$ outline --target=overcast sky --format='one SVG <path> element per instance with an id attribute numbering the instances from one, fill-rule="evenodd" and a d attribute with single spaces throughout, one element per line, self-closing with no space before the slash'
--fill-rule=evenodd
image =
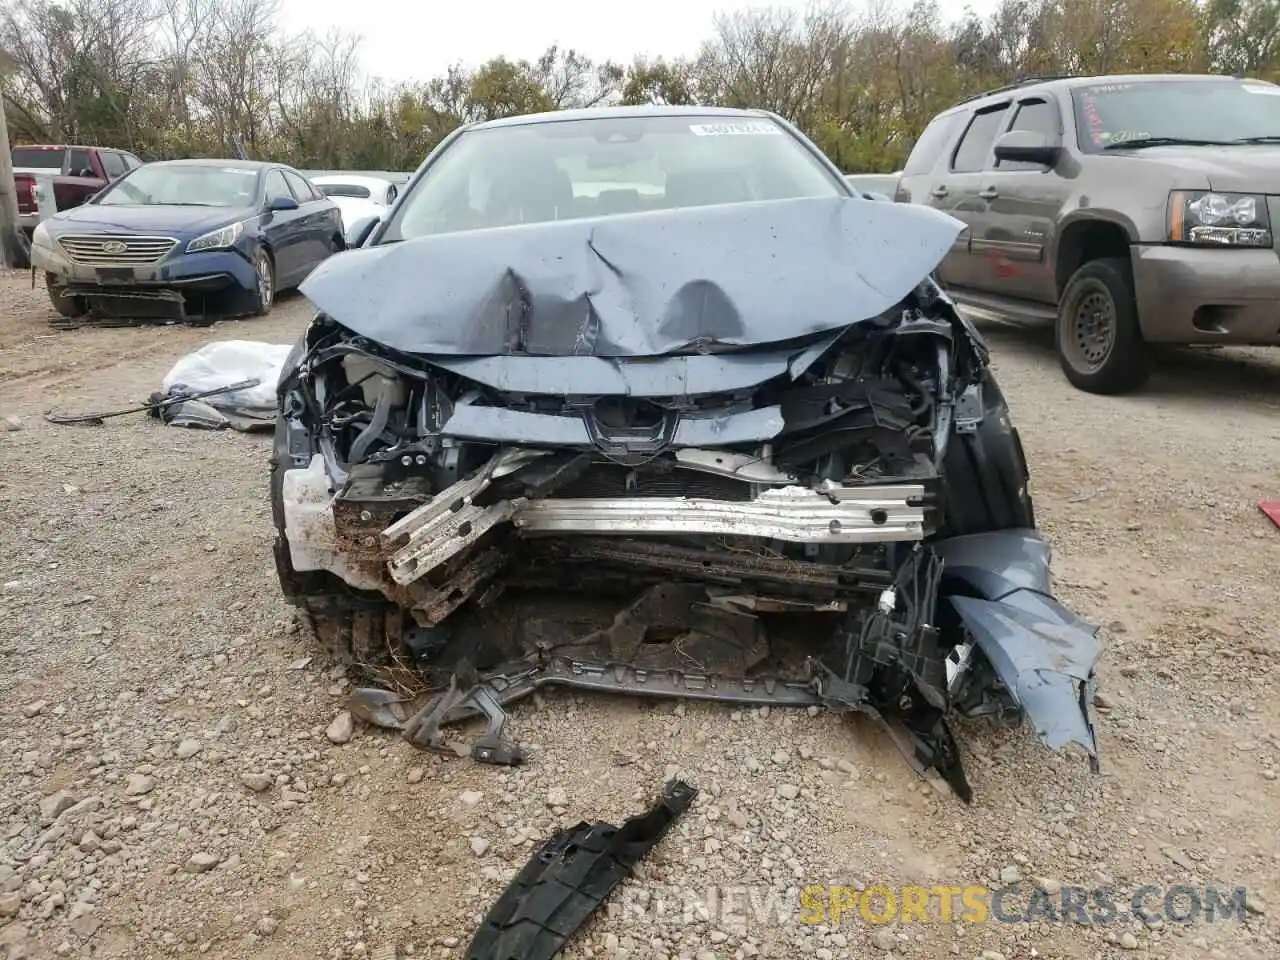
<path id="1" fill-rule="evenodd" d="M 738 0 L 623 0 L 611 3 L 606 0 L 281 0 L 282 25 L 290 34 L 310 29 L 322 34 L 334 27 L 362 36 L 361 61 L 365 73 L 391 81 L 420 80 L 443 72 L 452 62 L 475 66 L 496 56 L 532 60 L 553 43 L 576 49 L 597 62 L 609 59 L 629 64 L 637 55 L 674 57 L 694 53 L 703 39 L 711 35 L 715 13 L 757 7 L 793 7 L 803 12 L 809 5 L 807 0 Z M 959 18 L 967 5 L 983 17 L 995 7 L 997 0 L 938 0 L 945 18 Z M 850 0 L 850 7 L 857 9 L 859 0 Z"/>

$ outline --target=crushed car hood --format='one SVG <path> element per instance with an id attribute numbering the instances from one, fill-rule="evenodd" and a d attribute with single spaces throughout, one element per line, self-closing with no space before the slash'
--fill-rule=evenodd
<path id="1" fill-rule="evenodd" d="M 403 353 L 450 356 L 655 357 L 680 353 L 710 353 L 813 336 L 881 315 L 901 300 L 935 268 L 963 228 L 962 222 L 929 207 L 881 203 L 846 196 L 745 203 L 449 233 L 353 250 L 323 262 L 300 289 L 323 312 L 355 333 Z"/>

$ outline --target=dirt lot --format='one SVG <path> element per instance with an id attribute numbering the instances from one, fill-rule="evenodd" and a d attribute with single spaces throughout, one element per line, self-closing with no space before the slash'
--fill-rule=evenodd
<path id="1" fill-rule="evenodd" d="M 973 724 L 960 731 L 977 797 L 972 808 L 925 790 L 875 728 L 843 718 L 553 694 L 515 709 L 513 724 L 534 758 L 517 772 L 422 754 L 384 733 L 364 729 L 340 746 L 325 737 L 345 687 L 278 596 L 272 568 L 264 438 L 171 429 L 137 415 L 94 427 L 49 426 L 41 414 L 112 409 L 144 399 L 178 355 L 214 337 L 292 341 L 308 316 L 301 298 L 284 299 L 269 319 L 200 329 L 50 331 L 45 297 L 23 274 L 0 275 L 0 640 L 5 700 L 0 738 L 0 957 L 370 957 L 460 957 L 477 920 L 536 843 L 558 824 L 639 813 L 665 777 L 680 770 L 702 789 L 697 805 L 566 955 L 660 960 L 752 957 L 1273 958 L 1280 955 L 1280 669 L 1280 534 L 1255 507 L 1259 498 L 1280 496 L 1280 354 L 1176 354 L 1147 393 L 1126 399 L 1091 398 L 1064 385 L 1043 335 L 989 329 L 1001 378 L 1029 452 L 1040 521 L 1055 545 L 1059 592 L 1081 613 L 1106 627 L 1100 710 L 1104 773 L 1095 777 L 1080 756 L 1045 752 L 1029 733 Z M 991 885 L 1016 879 L 1119 890 L 1121 905 L 1142 885 L 1249 888 L 1246 919 L 1144 925 L 1127 913 L 1112 923 L 870 923 L 853 910 L 833 925 L 800 923 L 795 888 L 811 885 Z"/>

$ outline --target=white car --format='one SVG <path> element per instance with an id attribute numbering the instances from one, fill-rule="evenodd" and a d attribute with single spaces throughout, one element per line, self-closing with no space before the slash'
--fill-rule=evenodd
<path id="1" fill-rule="evenodd" d="M 345 229 L 363 217 L 380 215 L 395 200 L 397 193 L 396 184 L 378 177 L 340 174 L 329 174 L 310 178 L 311 183 L 337 205 L 341 213 Z"/>

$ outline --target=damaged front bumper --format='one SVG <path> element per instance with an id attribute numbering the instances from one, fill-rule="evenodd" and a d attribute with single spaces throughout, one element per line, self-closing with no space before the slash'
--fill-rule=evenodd
<path id="1" fill-rule="evenodd" d="M 382 532 L 382 543 L 392 551 L 387 562 L 390 575 L 401 586 L 409 585 L 475 545 L 499 524 L 510 523 L 524 535 L 687 535 L 759 538 L 814 545 L 917 541 L 924 537 L 923 485 L 846 486 L 830 483 L 818 491 L 796 486 L 765 489 L 751 500 L 729 501 L 687 497 L 557 499 L 553 498 L 502 500 L 489 506 L 478 506 L 474 499 L 490 486 L 492 473 L 488 471 L 456 483 Z"/>
<path id="2" fill-rule="evenodd" d="M 352 711 L 429 749 L 454 750 L 443 728 L 469 716 L 485 716 L 489 727 L 466 751 L 484 762 L 520 763 L 525 756 L 506 735 L 506 705 L 544 687 L 862 712 L 882 720 L 919 771 L 936 771 L 965 800 L 971 795 L 948 723 L 955 716 L 1027 717 L 1052 747 L 1076 742 L 1097 761 L 1090 700 L 1098 648 L 1093 630 L 1052 599 L 1048 548 L 1035 532 L 1024 462 L 1001 395 L 960 325 L 942 326 L 936 305 L 884 317 L 874 330 L 731 356 L 626 358 L 574 357 L 415 358 L 388 354 L 319 318 L 282 378 L 272 489 L 281 584 L 346 661 L 398 690 L 406 676 L 423 677 L 432 693 L 407 700 L 369 687 L 356 691 Z M 685 375 L 697 360 L 734 366 L 722 390 L 692 392 Z M 1026 528 L 960 536 L 1002 522 Z M 608 388 L 602 396 L 578 394 L 588 384 Z"/>
<path id="3" fill-rule="evenodd" d="M 842 542 L 873 541 L 896 523 L 895 548 L 905 553 L 893 579 L 880 583 L 878 601 L 868 609 L 842 601 L 798 602 L 725 587 L 672 583 L 652 586 L 604 627 L 576 633 L 562 624 L 521 644 L 526 655 L 479 671 L 465 656 L 454 661 L 447 691 L 410 700 L 373 688 L 357 688 L 348 706 L 363 720 L 400 732 L 421 748 L 453 750 L 443 727 L 481 715 L 488 728 L 468 749 L 473 759 L 515 765 L 526 757 L 506 735 L 506 706 L 548 686 L 614 694 L 862 712 L 882 722 L 920 774 L 936 773 L 966 802 L 972 796 L 946 719 L 951 715 L 1025 715 L 1047 747 L 1078 744 L 1098 770 L 1098 750 L 1091 706 L 1098 649 L 1095 630 L 1051 597 L 1048 544 L 1033 530 L 1007 530 L 920 543 L 920 487 L 901 485 L 798 492 L 794 487 L 777 488 L 751 504 L 714 504 L 709 510 L 694 500 L 676 500 L 631 515 L 651 522 L 644 533 L 687 531 L 785 539 L 781 525 L 798 513 L 811 525 L 827 510 L 824 532 Z M 409 589 L 504 523 L 523 536 L 638 532 L 631 526 L 598 527 L 591 505 L 570 501 L 517 499 L 480 506 L 474 501 L 502 469 L 500 465 L 455 486 L 385 529 L 379 542 L 384 576 Z M 792 607 L 837 614 L 842 622 L 832 641 L 801 657 L 799 670 L 775 669 L 782 656 L 758 615 Z M 541 524 L 533 504 L 549 504 L 548 517 L 586 517 L 580 530 Z M 438 624 L 440 607 L 411 608 L 428 624 Z M 651 634 L 675 638 L 667 645 L 647 642 Z M 607 508 L 627 501 L 595 501 Z"/>
<path id="4" fill-rule="evenodd" d="M 49 246 L 32 246 L 33 269 L 49 274 L 62 297 L 81 299 L 87 309 L 86 320 L 93 322 L 167 323 L 171 322 L 198 323 L 252 312 L 256 278 L 251 261 L 238 249 L 171 255 L 156 264 L 100 264 L 75 262 L 56 244 Z"/>

